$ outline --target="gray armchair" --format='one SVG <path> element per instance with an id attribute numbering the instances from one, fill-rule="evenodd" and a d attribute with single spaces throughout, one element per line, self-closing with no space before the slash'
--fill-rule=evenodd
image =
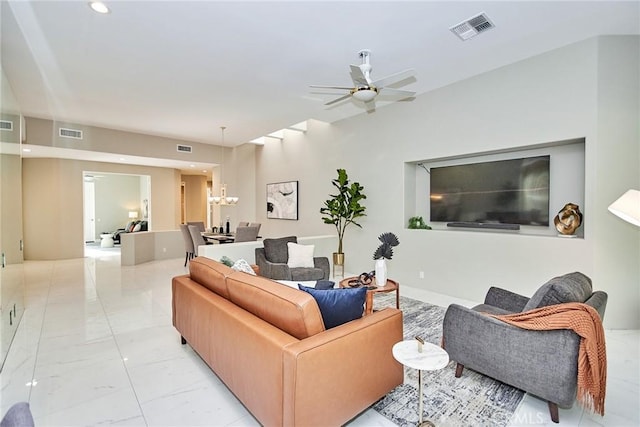
<path id="1" fill-rule="evenodd" d="M 288 257 L 287 242 L 297 243 L 297 238 L 293 236 L 274 239 L 264 239 L 263 244 L 264 248 L 256 248 L 255 253 L 256 263 L 259 267 L 260 275 L 275 280 L 309 281 L 318 280 L 325 280 L 329 278 L 330 270 L 329 260 L 325 257 L 313 257 L 314 267 L 299 267 L 291 268 L 287 265 Z"/>
<path id="2" fill-rule="evenodd" d="M 484 303 L 470 309 L 456 304 L 450 305 L 445 314 L 443 325 L 443 342 L 451 359 L 457 362 L 455 377 L 461 377 L 464 366 L 548 401 L 552 421 L 558 423 L 558 407 L 570 408 L 576 399 L 578 354 L 580 337 L 570 330 L 534 331 L 516 327 L 481 313 L 506 314 L 525 311 L 549 305 L 570 302 L 579 302 L 593 306 L 603 319 L 607 301 L 607 293 L 600 291 L 593 292 L 590 278 L 581 273 L 575 272 L 551 279 L 528 298 L 503 289 L 491 287 L 486 295 Z"/>

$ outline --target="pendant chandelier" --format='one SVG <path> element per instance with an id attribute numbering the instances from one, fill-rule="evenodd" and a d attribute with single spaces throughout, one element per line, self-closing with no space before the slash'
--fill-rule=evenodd
<path id="1" fill-rule="evenodd" d="M 222 183 L 220 187 L 220 196 L 211 196 L 210 201 L 218 205 L 235 205 L 239 201 L 239 197 L 229 196 L 227 194 L 226 183 Z M 220 172 L 220 182 L 223 182 L 224 154 L 225 147 L 224 140 L 224 132 L 226 128 L 225 126 L 221 126 L 222 140 L 222 162 Z M 212 193 L 213 195 L 213 188 Z"/>

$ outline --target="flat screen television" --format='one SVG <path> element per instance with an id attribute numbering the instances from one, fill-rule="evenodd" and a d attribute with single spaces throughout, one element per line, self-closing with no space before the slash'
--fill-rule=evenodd
<path id="1" fill-rule="evenodd" d="M 550 156 L 542 156 L 494 161 L 430 168 L 430 218 L 432 222 L 455 222 L 512 224 L 542 226 L 549 226 L 549 210 Z"/>

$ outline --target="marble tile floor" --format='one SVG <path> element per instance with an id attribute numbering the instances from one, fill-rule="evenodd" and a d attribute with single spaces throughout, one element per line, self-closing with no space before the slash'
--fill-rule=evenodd
<path id="1" fill-rule="evenodd" d="M 141 426 L 255 426 L 260 425 L 190 347 L 181 345 L 179 335 L 171 326 L 171 277 L 188 272 L 181 259 L 146 263 L 138 266 L 120 267 L 119 252 L 88 248 L 85 258 L 73 260 L 26 262 L 24 266 L 26 283 L 25 312 L 1 374 L 0 410 L 2 414 L 16 401 L 29 401 L 37 426 L 83 426 L 106 425 Z M 608 331 L 607 335 L 609 370 L 607 413 L 604 418 L 586 413 L 577 404 L 570 410 L 560 410 L 560 426 L 640 426 L 640 363 L 640 331 Z M 511 426 L 554 425 L 549 418 L 546 403 L 530 396 L 526 396 L 512 420 Z M 351 421 L 350 426 L 394 426 L 391 422 L 372 410 L 367 410 Z M 404 295 L 442 305 L 452 302 L 472 303 L 426 292 L 412 291 L 406 285 Z"/>

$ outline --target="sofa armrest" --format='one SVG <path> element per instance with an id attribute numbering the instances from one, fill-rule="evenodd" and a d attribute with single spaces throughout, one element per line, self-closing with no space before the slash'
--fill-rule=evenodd
<path id="1" fill-rule="evenodd" d="M 368 407 L 395 387 L 403 382 L 403 367 L 392 356 L 392 346 L 403 339 L 402 311 L 396 309 L 387 308 L 315 335 L 295 343 L 291 343 L 284 348 L 284 425 L 290 426 L 305 425 L 342 425 Z"/>
<path id="2" fill-rule="evenodd" d="M 330 266 L 329 261 L 327 257 L 314 257 L 314 267 L 317 268 L 322 269 L 324 274 L 323 279 L 326 280 L 330 278 Z"/>
<path id="3" fill-rule="evenodd" d="M 571 407 L 576 396 L 577 372 L 577 360 L 580 337 L 571 330 L 538 331 L 522 329 L 460 305 L 452 304 L 447 309 L 443 323 L 443 339 L 445 348 L 452 360 L 476 371 L 555 403 L 564 408 Z"/>
<path id="4" fill-rule="evenodd" d="M 511 312 L 521 312 L 529 300 L 529 298 L 507 290 L 496 287 L 491 287 L 486 294 L 484 303 Z"/>

